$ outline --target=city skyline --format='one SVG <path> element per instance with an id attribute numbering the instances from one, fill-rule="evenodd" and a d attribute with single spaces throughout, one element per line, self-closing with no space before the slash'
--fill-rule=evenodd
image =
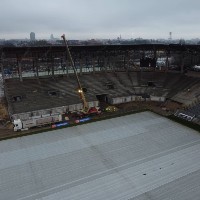
<path id="1" fill-rule="evenodd" d="M 149 1 L 145 0 L 126 0 L 122 1 L 116 0 L 87 0 L 83 1 L 79 0 L 61 0 L 55 1 L 51 0 L 37 1 L 28 1 L 28 5 L 26 0 L 1 0 L 0 16 L 2 20 L 0 21 L 0 39 L 20 39 L 29 38 L 30 32 L 36 32 L 36 39 L 48 39 L 52 33 L 58 39 L 64 32 L 68 39 L 90 39 L 94 38 L 105 39 L 113 39 L 120 36 L 124 39 L 136 38 L 157 39 L 161 38 L 165 39 L 169 39 L 169 32 L 172 32 L 172 39 L 178 39 L 183 38 L 185 39 L 200 38 L 200 28 L 198 24 L 198 20 L 200 16 L 199 10 L 200 2 L 196 0 L 178 0 L 174 1 L 170 0 L 166 1 L 153 0 Z"/>

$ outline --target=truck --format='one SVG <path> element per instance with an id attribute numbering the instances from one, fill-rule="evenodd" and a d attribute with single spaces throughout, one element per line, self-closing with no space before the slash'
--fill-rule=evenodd
<path id="1" fill-rule="evenodd" d="M 87 113 L 84 113 L 80 111 L 78 111 L 71 113 L 64 113 L 62 114 L 58 113 L 49 115 L 51 114 L 49 114 L 38 116 L 33 117 L 27 120 L 16 119 L 13 121 L 14 131 L 22 131 L 29 130 L 30 128 L 46 126 L 48 125 L 50 126 L 51 124 L 51 128 L 57 128 L 62 126 L 66 126 L 71 124 L 83 122 L 91 120 L 93 116 L 95 116 L 101 114 L 101 111 L 99 107 L 91 107 Z"/>
<path id="2" fill-rule="evenodd" d="M 58 113 L 57 114 L 40 116 L 32 117 L 32 118 L 27 120 L 15 119 L 13 122 L 14 127 L 14 131 L 22 131 L 27 130 L 34 127 L 39 127 L 56 123 L 57 122 L 61 122 L 62 120 L 62 115 Z"/>

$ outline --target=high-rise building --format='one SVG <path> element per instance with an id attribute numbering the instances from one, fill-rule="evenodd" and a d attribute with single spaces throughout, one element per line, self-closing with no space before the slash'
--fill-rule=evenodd
<path id="1" fill-rule="evenodd" d="M 167 39 L 172 40 L 172 32 L 169 32 L 169 38 Z"/>
<path id="2" fill-rule="evenodd" d="M 51 41 L 52 40 L 54 40 L 54 37 L 52 33 L 50 36 Z"/>
<path id="3" fill-rule="evenodd" d="M 32 32 L 30 34 L 30 40 L 33 41 L 35 40 L 35 34 L 36 33 Z"/>

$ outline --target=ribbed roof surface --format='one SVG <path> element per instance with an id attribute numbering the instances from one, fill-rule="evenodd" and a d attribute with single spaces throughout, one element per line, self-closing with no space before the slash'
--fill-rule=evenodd
<path id="1" fill-rule="evenodd" d="M 31 200 L 35 199 L 46 200 L 112 200 L 121 199 L 125 200 L 130 199 L 135 200 L 161 200 L 174 199 L 178 200 L 199 199 L 200 195 L 200 135 L 196 132 L 155 114 L 148 112 L 144 112 L 138 114 L 130 115 L 64 129 L 3 141 L 0 142 L 0 199 L 5 200 Z"/>

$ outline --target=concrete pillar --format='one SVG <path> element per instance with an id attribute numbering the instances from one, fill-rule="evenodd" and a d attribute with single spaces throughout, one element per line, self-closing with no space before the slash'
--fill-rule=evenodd
<path id="1" fill-rule="evenodd" d="M 110 62 L 111 60 L 110 55 L 108 55 L 107 60 L 107 70 L 111 71 L 110 70 L 111 64 Z"/>
<path id="2" fill-rule="evenodd" d="M 64 70 L 66 70 L 66 74 L 68 75 L 68 61 L 66 57 L 66 53 L 64 53 L 62 58 L 63 58 L 63 62 L 64 64 L 63 64 L 63 69 L 64 69 L 63 71 L 63 75 L 65 73 Z M 65 69 L 64 69 L 65 66 Z"/>
<path id="3" fill-rule="evenodd" d="M 64 60 L 66 61 L 66 73 L 68 77 L 69 74 L 69 63 L 68 59 Z"/>
<path id="4" fill-rule="evenodd" d="M 117 70 L 116 69 L 117 63 L 117 56 L 118 55 L 114 54 L 113 61 L 113 71 Z"/>
<path id="5" fill-rule="evenodd" d="M 123 66 L 126 71 L 127 71 L 126 64 L 126 58 L 124 54 L 123 59 Z"/>
<path id="6" fill-rule="evenodd" d="M 2 72 L 2 76 L 3 84 L 5 79 L 4 68 L 2 62 L 0 62 L 1 72 Z"/>
<path id="7" fill-rule="evenodd" d="M 21 62 L 18 62 L 18 70 L 20 82 L 23 82 L 22 71 L 22 67 Z"/>
<path id="8" fill-rule="evenodd" d="M 154 49 L 154 59 L 158 60 L 157 59 L 157 50 Z"/>
<path id="9" fill-rule="evenodd" d="M 184 72 L 184 67 L 185 61 L 185 57 L 184 52 L 181 57 L 181 74 L 185 73 Z"/>
<path id="10" fill-rule="evenodd" d="M 100 65 L 100 59 L 98 55 L 97 60 L 98 71 L 101 71 L 102 69 Z"/>
<path id="11" fill-rule="evenodd" d="M 83 61 L 81 56 L 79 59 L 80 74 L 81 76 L 82 74 L 82 72 L 83 68 L 82 70 L 83 65 Z"/>
<path id="12" fill-rule="evenodd" d="M 52 58 L 51 61 L 51 66 L 52 76 L 54 79 L 54 58 Z"/>
<path id="13" fill-rule="evenodd" d="M 166 63 L 166 67 L 168 70 L 169 66 L 169 61 L 168 56 L 167 54 Z"/>
<path id="14" fill-rule="evenodd" d="M 192 55 L 192 64 L 193 66 L 198 64 L 199 60 L 198 62 L 198 58 L 196 54 L 194 55 Z"/>
<path id="15" fill-rule="evenodd" d="M 93 73 L 95 73 L 95 59 L 96 58 L 92 57 L 92 63 Z"/>
<path id="16" fill-rule="evenodd" d="M 168 70 L 169 66 L 169 54 L 167 52 L 166 57 L 166 67 Z"/>
<path id="17" fill-rule="evenodd" d="M 38 62 L 36 58 L 34 61 L 33 59 L 33 64 L 34 76 L 37 78 L 39 78 L 38 66 Z"/>
<path id="18" fill-rule="evenodd" d="M 105 55 L 104 57 L 104 69 L 106 73 L 107 71 L 107 59 Z"/>
<path id="19" fill-rule="evenodd" d="M 130 67 L 130 52 L 128 50 L 127 59 L 127 71 Z"/>
<path id="20" fill-rule="evenodd" d="M 36 78 L 39 78 L 39 71 L 38 64 L 38 60 L 35 59 L 34 64 L 36 74 Z"/>

